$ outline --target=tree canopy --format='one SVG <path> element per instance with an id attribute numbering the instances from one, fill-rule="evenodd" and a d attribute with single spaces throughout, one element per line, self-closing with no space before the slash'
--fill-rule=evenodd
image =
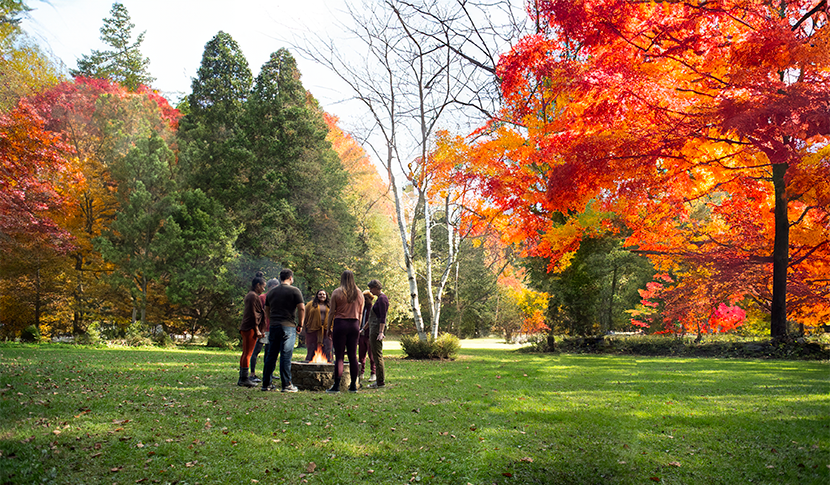
<path id="1" fill-rule="evenodd" d="M 77 69 L 71 71 L 71 75 L 114 80 L 132 91 L 136 90 L 142 85 L 149 85 L 155 80 L 149 73 L 149 58 L 143 56 L 139 48 L 144 40 L 145 32 L 140 33 L 133 42 L 133 36 L 132 29 L 136 26 L 131 21 L 128 11 L 122 3 L 114 2 L 110 11 L 110 17 L 104 19 L 104 23 L 100 30 L 101 34 L 100 39 L 112 50 L 94 50 L 89 54 L 85 55 L 79 60 Z"/>

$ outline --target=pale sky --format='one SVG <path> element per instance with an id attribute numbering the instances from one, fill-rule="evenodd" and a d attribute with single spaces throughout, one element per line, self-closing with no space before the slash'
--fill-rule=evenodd
<path id="1" fill-rule="evenodd" d="M 283 47 L 292 49 L 286 40 L 304 36 L 310 25 L 318 32 L 337 38 L 337 18 L 342 15 L 346 0 L 200 0 L 120 0 L 129 12 L 134 27 L 133 36 L 146 31 L 141 51 L 150 61 L 149 71 L 156 79 L 152 87 L 160 91 L 174 102 L 190 92 L 191 79 L 195 76 L 200 63 L 205 44 L 220 30 L 227 32 L 236 40 L 247 59 L 252 73 L 256 75 L 271 53 Z M 103 19 L 109 16 L 113 0 L 28 0 L 28 5 L 33 9 L 24 20 L 22 28 L 70 68 L 76 68 L 78 59 L 94 49 L 108 49 L 99 39 Z M 351 93 L 342 86 L 334 75 L 321 66 L 301 58 L 298 53 L 292 51 L 298 63 L 304 86 L 322 103 L 324 110 L 348 119 L 353 113 L 346 112 L 343 101 L 351 97 Z"/>

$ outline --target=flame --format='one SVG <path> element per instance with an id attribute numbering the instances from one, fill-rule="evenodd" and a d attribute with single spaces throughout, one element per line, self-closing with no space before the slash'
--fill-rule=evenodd
<path id="1" fill-rule="evenodd" d="M 324 355 L 323 353 L 322 346 L 318 346 L 318 347 L 314 355 L 314 356 L 310 362 L 313 363 L 328 363 L 328 361 Z"/>

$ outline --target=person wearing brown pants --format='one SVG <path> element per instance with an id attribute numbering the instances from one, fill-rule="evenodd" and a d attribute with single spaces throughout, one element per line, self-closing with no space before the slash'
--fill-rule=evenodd
<path id="1" fill-rule="evenodd" d="M 383 356 L 383 342 L 386 325 L 386 320 L 389 304 L 388 297 L 382 291 L 382 284 L 377 280 L 371 280 L 368 285 L 370 292 L 376 296 L 376 301 L 372 307 L 369 324 L 369 338 L 372 355 L 376 369 L 376 381 L 369 385 L 370 388 L 376 389 L 385 387 L 385 372 Z"/>

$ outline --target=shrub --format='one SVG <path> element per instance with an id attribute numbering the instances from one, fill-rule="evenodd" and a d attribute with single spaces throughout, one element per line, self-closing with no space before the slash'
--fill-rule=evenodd
<path id="1" fill-rule="evenodd" d="M 460 348 L 460 341 L 456 336 L 449 334 L 443 334 L 436 339 L 429 336 L 426 341 L 422 341 L 417 335 L 407 336 L 403 336 L 400 341 L 402 350 L 407 357 L 414 359 L 455 359 Z"/>
<path id="2" fill-rule="evenodd" d="M 230 339 L 225 331 L 221 329 L 216 329 L 211 331 L 207 339 L 206 346 L 213 348 L 234 349 L 235 343 Z"/>
<path id="3" fill-rule="evenodd" d="M 554 352 L 556 349 L 556 342 L 554 334 L 550 333 L 551 334 L 537 334 L 533 335 L 528 338 L 528 345 L 521 348 L 521 352 Z"/>
<path id="4" fill-rule="evenodd" d="M 460 349 L 460 340 L 455 335 L 449 334 L 442 334 L 432 342 L 433 350 L 433 357 L 443 359 L 454 359 L 457 355 Z"/>
<path id="5" fill-rule="evenodd" d="M 153 335 L 152 339 L 155 344 L 160 347 L 174 347 L 175 343 L 167 332 L 162 331 Z"/>
<path id="6" fill-rule="evenodd" d="M 403 352 L 407 357 L 415 359 L 427 359 L 430 355 L 430 348 L 429 340 L 423 341 L 416 335 L 405 335 L 401 337 L 400 342 L 401 348 Z"/>
<path id="7" fill-rule="evenodd" d="M 135 347 L 142 346 L 152 346 L 152 340 L 148 337 L 147 332 L 144 326 L 140 321 L 135 321 L 127 330 L 125 340 L 126 345 Z"/>
<path id="8" fill-rule="evenodd" d="M 40 338 L 40 332 L 37 326 L 33 325 L 30 325 L 21 331 L 20 338 L 21 342 L 39 342 Z"/>

